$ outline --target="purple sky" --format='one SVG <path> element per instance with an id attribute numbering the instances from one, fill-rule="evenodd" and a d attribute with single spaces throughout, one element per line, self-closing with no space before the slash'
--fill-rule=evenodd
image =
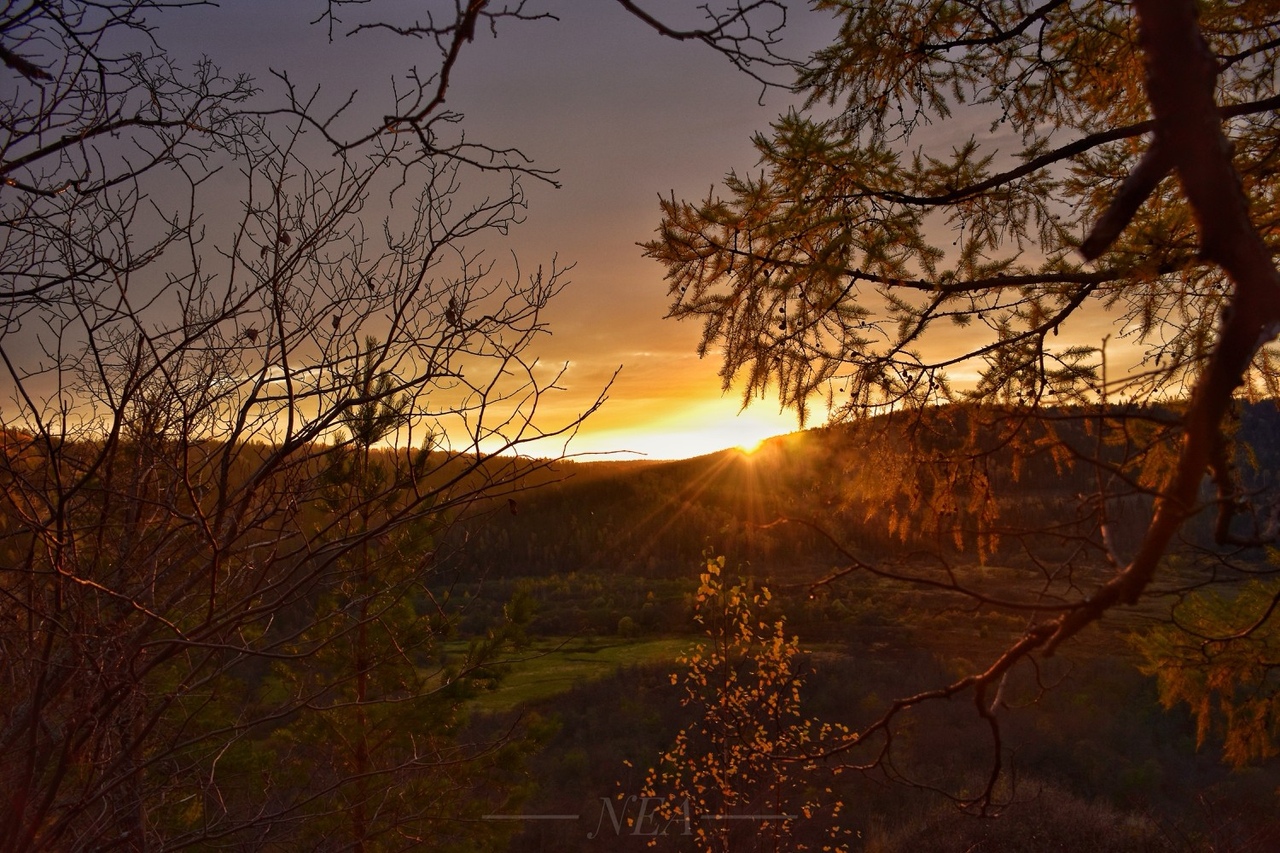
<path id="1" fill-rule="evenodd" d="M 698 327 L 663 319 L 667 304 L 661 266 L 642 257 L 636 244 L 651 237 L 658 222 L 658 195 L 700 196 L 729 169 L 749 170 L 756 164 L 749 137 L 787 107 L 787 94 L 770 90 L 760 106 L 761 86 L 703 45 L 666 40 L 609 0 L 537 0 L 536 6 L 560 17 L 560 21 L 511 22 L 494 38 L 479 32 L 456 68 L 447 106 L 464 114 L 468 137 L 498 146 L 517 146 L 541 168 L 557 169 L 561 190 L 528 181 L 529 218 L 497 252 L 516 252 L 527 269 L 556 258 L 576 264 L 569 289 L 559 297 L 549 314 L 553 336 L 540 344 L 539 353 L 547 363 L 571 363 L 564 388 L 543 410 L 553 419 L 575 413 L 590 402 L 619 365 L 623 368 L 603 409 L 586 422 L 570 452 L 639 451 L 658 458 L 693 455 L 796 429 L 795 416 L 779 412 L 776 401 L 760 400 L 739 417 L 740 394 L 721 394 L 715 358 L 697 359 Z M 424 43 L 383 33 L 364 33 L 329 45 L 324 27 L 307 25 L 324 6 L 319 0 L 223 0 L 219 7 L 168 13 L 160 19 L 162 40 L 180 50 L 204 51 L 228 71 L 246 70 L 267 83 L 266 68 L 288 69 L 295 82 L 316 85 L 335 103 L 351 89 L 377 94 L 412 65 L 434 69 L 437 58 Z M 796 54 L 820 41 L 823 21 L 802 10 L 791 35 Z M 696 3 L 652 0 L 645 10 L 687 22 Z M 351 19 L 378 10 L 419 14 L 427 3 L 405 1 L 351 8 Z"/>

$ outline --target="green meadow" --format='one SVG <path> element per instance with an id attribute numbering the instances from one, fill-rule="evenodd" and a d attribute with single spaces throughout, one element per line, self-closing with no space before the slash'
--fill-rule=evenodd
<path id="1" fill-rule="evenodd" d="M 495 713 L 509 712 L 524 704 L 553 697 L 586 682 L 604 678 L 625 667 L 653 664 L 670 664 L 674 670 L 676 657 L 697 643 L 690 637 L 669 637 L 643 640 L 578 638 L 543 638 L 531 643 L 504 661 L 502 676 L 493 689 L 485 692 L 470 702 L 471 709 Z M 448 644 L 447 652 L 465 653 L 466 642 L 456 641 Z"/>

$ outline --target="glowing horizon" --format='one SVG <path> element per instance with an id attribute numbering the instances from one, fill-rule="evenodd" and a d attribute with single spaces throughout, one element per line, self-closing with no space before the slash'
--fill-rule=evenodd
<path id="1" fill-rule="evenodd" d="M 593 429 L 589 418 L 580 433 L 569 442 L 564 456 L 582 461 L 605 460 L 644 460 L 661 461 L 691 458 L 729 449 L 755 447 L 769 438 L 794 432 L 800 429 L 794 413 L 779 412 L 763 402 L 741 411 L 739 401 L 725 396 L 714 399 L 686 399 L 679 402 L 668 400 L 666 413 L 649 420 L 621 424 L 604 429 Z M 521 453 L 528 455 L 559 455 L 564 441 L 543 444 L 535 443 L 523 447 Z"/>

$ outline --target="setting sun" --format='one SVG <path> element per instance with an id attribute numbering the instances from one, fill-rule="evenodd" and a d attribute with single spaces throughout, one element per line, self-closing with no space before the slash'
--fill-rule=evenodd
<path id="1" fill-rule="evenodd" d="M 570 452 L 598 459 L 678 459 L 694 457 L 734 448 L 746 454 L 753 453 L 768 438 L 796 431 L 798 426 L 794 415 L 759 406 L 740 411 L 738 400 L 722 397 L 708 401 L 694 401 L 680 405 L 670 405 L 666 416 L 649 417 L 633 426 L 620 425 L 609 430 L 585 431 L 573 441 Z"/>

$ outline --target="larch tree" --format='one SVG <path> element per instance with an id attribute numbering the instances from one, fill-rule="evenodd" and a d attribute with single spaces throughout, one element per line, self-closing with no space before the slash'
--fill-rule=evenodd
<path id="1" fill-rule="evenodd" d="M 1245 733 L 1232 758 L 1269 753 L 1278 734 L 1275 659 L 1244 648 L 1276 633 L 1277 567 L 1264 550 L 1276 544 L 1277 492 L 1234 439 L 1243 404 L 1280 395 L 1274 341 L 1280 329 L 1280 275 L 1275 271 L 1280 7 L 1271 2 L 1020 0 L 857 2 L 817 0 L 836 22 L 836 36 L 801 68 L 797 88 L 807 100 L 757 136 L 758 171 L 731 174 L 701 202 L 664 198 L 659 233 L 644 250 L 667 269 L 672 317 L 702 322 L 701 353 L 718 356 L 725 388 L 740 381 L 745 401 L 774 393 L 803 417 L 825 405 L 835 420 L 855 420 L 864 460 L 847 471 L 849 487 L 874 500 L 910 492 L 911 514 L 897 520 L 915 545 L 937 534 L 933 555 L 909 570 L 876 565 L 835 541 L 847 564 L 822 582 L 865 571 L 952 593 L 973 611 L 995 610 L 1027 619 L 1022 636 L 953 682 L 894 703 L 878 721 L 827 749 L 847 757 L 869 748 L 868 767 L 889 760 L 872 745 L 919 703 L 966 694 L 993 740 L 993 773 L 966 801 L 988 803 L 1001 766 L 1000 687 L 1019 664 L 1033 668 L 1107 613 L 1164 595 L 1188 602 L 1147 646 L 1153 667 L 1185 674 L 1163 682 L 1168 701 L 1183 701 Z M 1026 567 L 1022 589 L 992 589 L 958 574 L 943 541 Z M 1009 498 L 1008 481 L 1034 466 L 1071 484 L 1069 498 L 1038 514 Z M 1231 607 L 1197 606 L 1193 590 L 1252 579 L 1261 584 Z M 1229 648 L 1252 662 L 1231 670 Z"/>

